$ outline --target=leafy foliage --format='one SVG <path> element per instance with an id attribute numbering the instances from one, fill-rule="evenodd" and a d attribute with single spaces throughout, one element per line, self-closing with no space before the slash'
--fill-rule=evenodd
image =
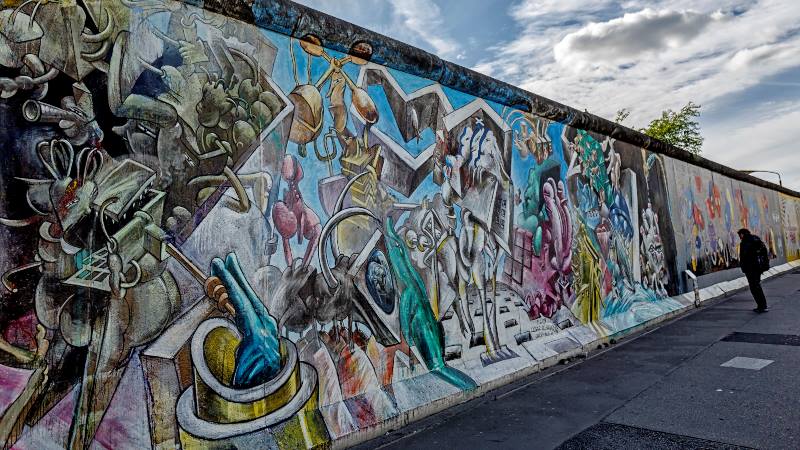
<path id="1" fill-rule="evenodd" d="M 690 101 L 677 112 L 670 109 L 663 111 L 661 117 L 652 120 L 646 128 L 640 128 L 639 131 L 647 135 L 686 150 L 695 154 L 701 154 L 704 139 L 701 134 L 699 124 L 695 119 L 700 116 L 700 106 Z M 616 112 L 614 123 L 622 124 L 630 115 L 631 111 L 627 108 L 622 108 Z"/>
<path id="2" fill-rule="evenodd" d="M 652 120 L 646 128 L 640 129 L 640 131 L 647 135 L 686 150 L 692 153 L 697 154 L 701 153 L 704 139 L 701 134 L 699 124 L 695 119 L 700 116 L 700 105 L 690 102 L 676 112 L 670 109 L 663 111 L 661 117 Z"/>

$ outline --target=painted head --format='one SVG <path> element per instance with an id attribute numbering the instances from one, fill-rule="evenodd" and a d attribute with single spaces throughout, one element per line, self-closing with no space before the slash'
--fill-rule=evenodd
<path id="1" fill-rule="evenodd" d="M 391 273 L 390 265 L 385 256 L 380 250 L 376 249 L 370 254 L 365 275 L 365 283 L 373 301 L 387 314 L 391 314 L 394 309 L 395 304 L 394 300 L 396 293 L 394 278 Z"/>
<path id="2" fill-rule="evenodd" d="M 42 163 L 53 179 L 32 186 L 28 194 L 29 203 L 37 205 L 37 209 L 55 217 L 55 224 L 50 232 L 72 246 L 85 247 L 92 232 L 91 220 L 93 203 L 98 194 L 98 188 L 94 177 L 101 171 L 106 160 L 102 149 L 86 147 L 75 155 L 72 145 L 67 141 L 62 139 L 39 143 L 37 153 Z M 114 201 L 106 201 L 110 204 Z"/>
<path id="3" fill-rule="evenodd" d="M 552 179 L 557 182 L 561 180 L 560 173 L 560 163 L 553 160 L 547 160 L 530 168 L 528 172 L 526 187 L 521 196 L 522 204 L 522 212 L 524 217 L 529 217 L 541 214 L 543 204 L 542 199 L 542 186 L 548 179 Z"/>

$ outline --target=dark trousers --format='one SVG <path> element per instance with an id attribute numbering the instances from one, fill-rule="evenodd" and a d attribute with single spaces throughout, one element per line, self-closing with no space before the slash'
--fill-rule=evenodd
<path id="1" fill-rule="evenodd" d="M 746 278 L 747 278 L 750 290 L 759 309 L 767 309 L 766 299 L 763 290 L 761 286 L 761 274 L 756 272 L 757 273 L 746 273 Z"/>

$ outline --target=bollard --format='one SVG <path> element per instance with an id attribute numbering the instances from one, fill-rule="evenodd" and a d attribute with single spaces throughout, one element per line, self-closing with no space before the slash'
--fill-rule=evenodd
<path id="1" fill-rule="evenodd" d="M 696 275 L 690 270 L 685 270 L 684 273 L 687 277 L 692 282 L 693 286 L 693 290 L 695 295 L 695 299 L 694 303 L 695 307 L 699 307 L 700 301 L 700 297 L 698 284 Z"/>

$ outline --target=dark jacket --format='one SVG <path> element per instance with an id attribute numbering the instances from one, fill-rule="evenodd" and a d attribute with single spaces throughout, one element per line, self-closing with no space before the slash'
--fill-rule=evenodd
<path id="1" fill-rule="evenodd" d="M 765 246 L 759 237 L 751 234 L 743 237 L 740 246 L 740 251 L 739 260 L 741 269 L 745 274 L 758 273 L 763 273 L 764 269 L 759 262 L 758 256 L 760 249 L 762 252 Z"/>

